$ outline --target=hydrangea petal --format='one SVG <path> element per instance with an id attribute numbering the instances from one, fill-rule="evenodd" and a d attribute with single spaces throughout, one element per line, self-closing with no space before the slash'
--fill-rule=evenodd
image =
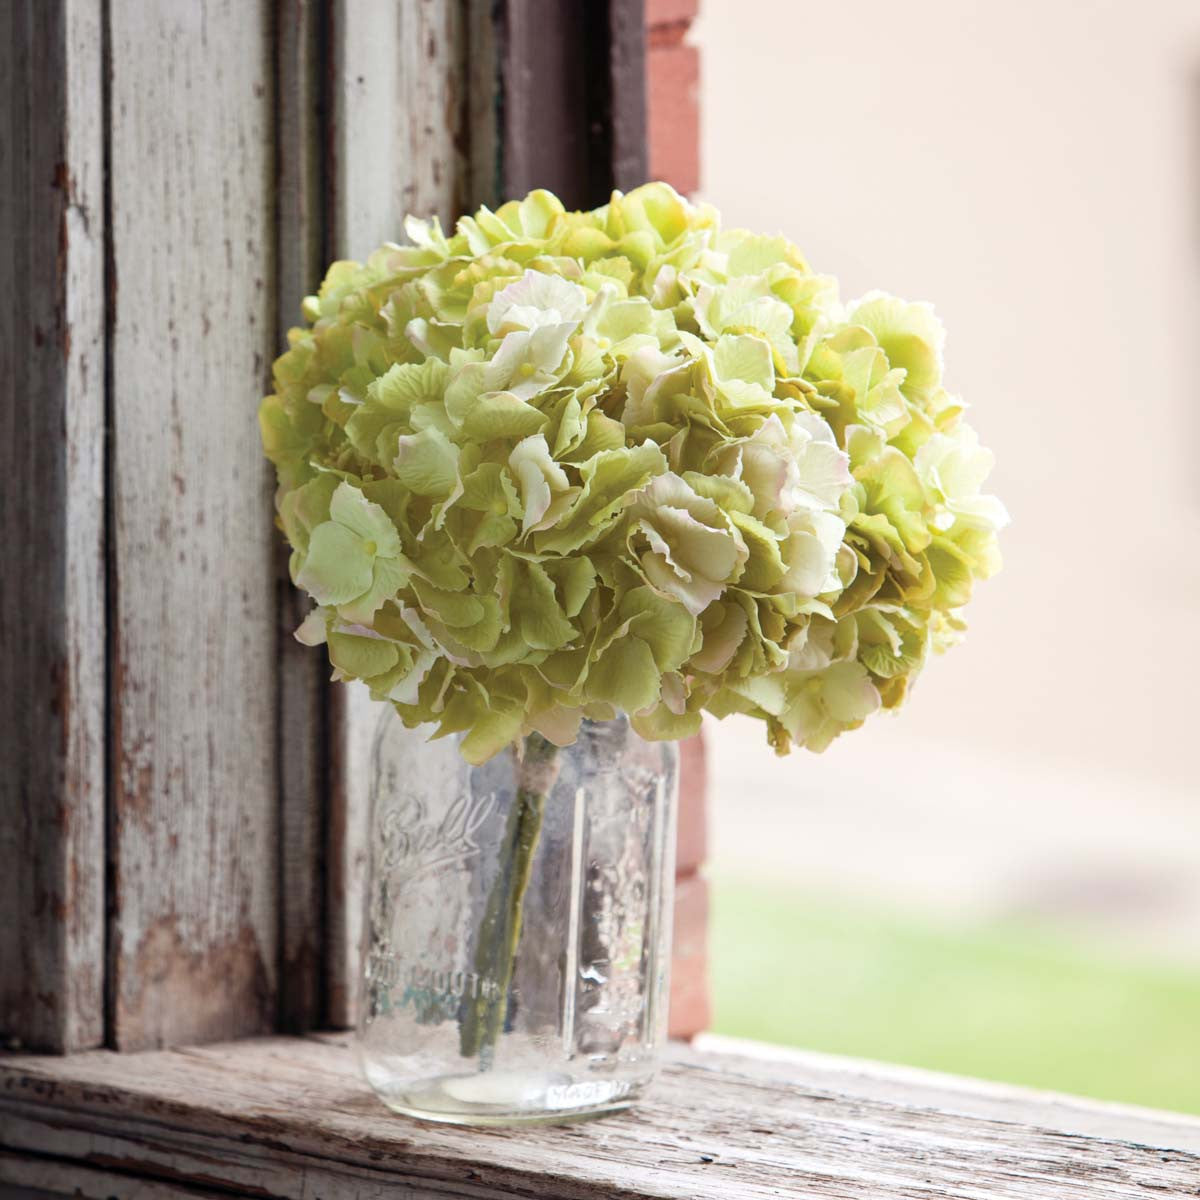
<path id="1" fill-rule="evenodd" d="M 555 495 L 566 491 L 571 484 L 564 470 L 552 458 L 545 437 L 539 434 L 524 438 L 510 453 L 508 461 L 520 491 L 523 508 L 522 531 L 527 532 L 538 525 L 546 514 Z"/>
<path id="2" fill-rule="evenodd" d="M 395 643 L 379 638 L 341 632 L 329 632 L 328 643 L 330 660 L 342 677 L 368 680 L 385 673 L 395 667 L 400 657 L 400 651 Z"/>
<path id="3" fill-rule="evenodd" d="M 661 673 L 674 672 L 686 661 L 691 652 L 696 636 L 696 619 L 685 606 L 664 598 L 648 587 L 640 587 L 625 594 L 618 611 L 620 617 L 627 621 L 629 633 L 642 639 L 651 650 L 657 670 Z"/>
<path id="4" fill-rule="evenodd" d="M 394 599 L 411 578 L 411 564 L 402 557 L 375 557 L 372 580 L 368 589 L 349 603 L 340 604 L 337 609 L 343 618 L 354 623 L 369 624 L 377 611 L 386 601 Z"/>
<path id="5" fill-rule="evenodd" d="M 309 646 L 323 645 L 327 642 L 328 613 L 325 609 L 318 607 L 309 612 L 294 632 L 295 639 L 302 644 Z"/>
<path id="6" fill-rule="evenodd" d="M 547 573 L 538 563 L 524 563 L 521 582 L 514 590 L 512 602 L 521 636 L 529 647 L 540 650 L 555 650 L 569 643 L 576 634 L 575 628 L 566 617 L 558 602 L 554 585 Z"/>
<path id="7" fill-rule="evenodd" d="M 635 636 L 628 636 L 610 644 L 598 661 L 592 664 L 587 676 L 586 693 L 589 699 L 609 702 L 625 713 L 635 713 L 655 703 L 659 696 L 660 676 L 652 651 L 646 642 Z"/>
<path id="8" fill-rule="evenodd" d="M 509 329 L 533 330 L 546 326 L 577 326 L 589 306 L 587 294 L 581 287 L 559 276 L 529 269 L 521 279 L 505 288 L 494 297 L 488 309 L 487 324 L 493 335 Z"/>
<path id="9" fill-rule="evenodd" d="M 368 552 L 361 537 L 341 524 L 331 521 L 318 526 L 312 533 L 303 566 L 295 580 L 319 605 L 335 605 L 352 601 L 365 593 L 373 581 L 374 555 Z"/>
<path id="10" fill-rule="evenodd" d="M 393 467 L 396 478 L 415 493 L 421 495 L 443 497 L 449 495 L 459 479 L 458 451 L 445 435 L 435 428 L 428 428 L 417 433 L 400 437 Z"/>
<path id="11" fill-rule="evenodd" d="M 365 544 L 368 553 L 373 556 L 394 557 L 402 552 L 401 542 L 397 529 L 381 506 L 368 500 L 361 490 L 343 481 L 334 492 L 330 505 L 331 519 L 356 534 Z"/>

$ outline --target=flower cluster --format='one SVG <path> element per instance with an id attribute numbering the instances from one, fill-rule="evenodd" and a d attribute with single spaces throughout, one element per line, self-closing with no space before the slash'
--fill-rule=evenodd
<path id="1" fill-rule="evenodd" d="M 833 279 L 815 274 L 788 240 L 721 228 L 717 212 L 652 183 L 590 212 L 569 212 L 546 191 L 461 219 L 449 238 L 435 222 L 407 221 L 408 246 L 384 245 L 364 263 L 338 262 L 303 310 L 310 326 L 292 331 L 259 416 L 266 451 L 278 470 L 277 514 L 292 548 L 292 578 L 317 604 L 296 635 L 327 646 L 336 679 L 359 679 L 411 724 L 435 722 L 442 733 L 465 732 L 462 753 L 477 763 L 531 730 L 566 745 L 584 718 L 627 713 L 643 737 L 672 739 L 697 730 L 703 710 L 761 717 L 778 752 L 795 743 L 819 749 L 881 707 L 896 707 L 930 651 L 955 642 L 972 583 L 998 567 L 995 534 L 1006 518 L 1001 504 L 979 490 L 992 463 L 942 384 L 942 330 L 929 307 L 876 294 L 843 309 Z"/>

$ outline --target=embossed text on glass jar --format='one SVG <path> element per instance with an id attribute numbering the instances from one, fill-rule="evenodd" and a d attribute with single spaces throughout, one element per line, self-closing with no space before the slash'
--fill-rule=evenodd
<path id="1" fill-rule="evenodd" d="M 583 724 L 576 744 L 558 749 L 536 734 L 477 768 L 460 757 L 454 737 L 427 743 L 424 731 L 407 731 L 390 708 L 383 711 L 374 747 L 372 838 L 363 1008 L 356 1040 L 367 1079 L 388 1106 L 413 1116 L 460 1123 L 499 1124 L 590 1116 L 628 1106 L 650 1080 L 665 1031 L 671 926 L 677 750 L 673 743 L 644 743 L 623 719 Z"/>

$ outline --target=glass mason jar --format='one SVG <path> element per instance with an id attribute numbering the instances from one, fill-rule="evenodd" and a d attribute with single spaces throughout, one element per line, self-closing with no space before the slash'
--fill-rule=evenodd
<path id="1" fill-rule="evenodd" d="M 461 759 L 456 736 L 427 742 L 427 730 L 407 731 L 390 706 L 382 714 L 374 744 L 371 845 L 363 1002 L 356 1041 L 366 1079 L 389 1107 L 415 1117 L 466 1124 L 507 1124 L 586 1117 L 627 1107 L 651 1080 L 666 1026 L 673 892 L 678 752 L 675 744 L 643 742 L 624 719 L 583 723 L 577 742 L 561 749 L 535 734 L 476 768 Z"/>

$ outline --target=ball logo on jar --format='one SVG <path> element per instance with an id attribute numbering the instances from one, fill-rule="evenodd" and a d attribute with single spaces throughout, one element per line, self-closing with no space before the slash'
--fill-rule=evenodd
<path id="1" fill-rule="evenodd" d="M 386 871 L 400 871 L 407 878 L 469 859 L 479 853 L 478 833 L 495 811 L 496 801 L 494 792 L 479 796 L 465 795 L 456 796 L 445 810 L 432 815 L 423 801 L 411 795 L 402 797 L 381 812 L 378 823 L 379 829 L 381 864 Z"/>

